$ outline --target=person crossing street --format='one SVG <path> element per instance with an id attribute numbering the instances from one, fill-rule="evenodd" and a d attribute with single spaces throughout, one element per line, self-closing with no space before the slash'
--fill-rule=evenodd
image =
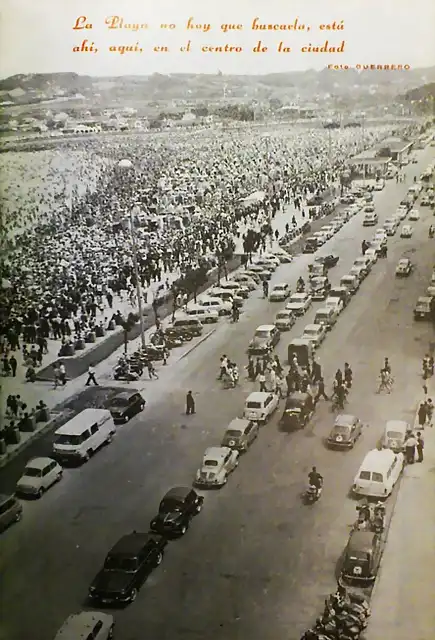
<path id="1" fill-rule="evenodd" d="M 99 386 L 97 380 L 96 382 L 95 374 L 95 370 L 93 366 L 91 365 L 89 365 L 88 370 L 88 378 L 86 383 L 85 386 L 90 386 L 90 384 L 92 381 L 95 386 Z"/>

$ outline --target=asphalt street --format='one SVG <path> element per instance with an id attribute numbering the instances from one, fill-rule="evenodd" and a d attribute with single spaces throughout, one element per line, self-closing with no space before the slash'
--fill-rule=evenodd
<path id="1" fill-rule="evenodd" d="M 366 452 L 376 445 L 387 419 L 411 419 L 421 384 L 421 359 L 434 339 L 433 329 L 427 322 L 414 323 L 412 311 L 418 296 L 425 294 L 433 264 L 433 242 L 428 241 L 428 228 L 434 220 L 431 209 L 419 207 L 421 214 L 412 239 L 401 240 L 398 233 L 388 241 L 388 260 L 380 259 L 317 353 L 329 388 L 336 369 L 349 362 L 355 375 L 346 413 L 354 413 L 367 425 L 359 442 L 347 453 L 326 450 L 324 440 L 335 419 L 327 402 L 320 402 L 314 419 L 304 431 L 283 435 L 276 425 L 283 407 L 264 429 L 223 490 L 205 492 L 205 506 L 184 538 L 169 545 L 162 565 L 150 576 L 133 605 L 115 612 L 117 640 L 142 640 L 147 637 L 162 640 L 296 640 L 322 610 L 325 596 L 335 588 L 335 570 L 356 514 L 354 501 L 347 496 L 355 474 Z M 0 568 L 3 579 L 0 640 L 45 640 L 52 637 L 68 615 L 84 608 L 88 586 L 104 560 L 105 554 L 120 536 L 134 529 L 146 531 L 161 498 L 170 486 L 191 483 L 206 447 L 219 442 L 229 421 L 242 413 L 245 397 L 259 386 L 243 379 L 237 390 L 223 390 L 216 379 L 220 356 L 225 353 L 243 367 L 249 340 L 258 325 L 270 322 L 283 304 L 266 302 L 259 290 L 251 295 L 238 324 L 224 323 L 187 357 L 167 369 L 160 379 L 150 383 L 145 412 L 120 429 L 113 443 L 80 469 L 66 469 L 64 479 L 38 501 L 24 502 L 24 519 L 1 536 Z M 322 253 L 337 252 L 341 259 L 329 276 L 335 285 L 360 253 L 362 239 L 370 239 L 376 228 L 362 228 L 362 213 L 357 214 L 321 249 Z M 395 210 L 408 187 L 434 157 L 434 148 L 419 152 L 420 164 L 406 167 L 407 182 L 399 184 L 390 181 L 375 197 L 380 226 Z M 322 500 L 310 507 L 302 506 L 301 497 L 311 465 L 316 465 L 326 480 Z M 271 282 L 287 281 L 294 289 L 299 275 L 307 276 L 307 266 L 315 256 L 305 255 L 278 269 Z M 385 356 L 389 357 L 396 383 L 391 395 L 376 395 L 377 377 Z M 300 336 L 305 325 L 312 322 L 320 301 L 282 338 L 276 350 L 284 363 L 289 339 Z M 394 273 L 398 259 L 407 254 L 417 266 L 409 279 L 397 280 Z M 184 416 L 185 393 L 192 388 L 197 406 L 196 416 Z"/>

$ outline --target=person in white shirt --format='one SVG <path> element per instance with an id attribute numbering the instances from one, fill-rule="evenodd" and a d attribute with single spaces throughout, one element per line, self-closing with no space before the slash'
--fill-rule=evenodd
<path id="1" fill-rule="evenodd" d="M 85 386 L 89 386 L 92 381 L 94 384 L 94 385 L 98 386 L 98 383 L 95 378 L 95 370 L 93 366 L 91 365 L 89 365 L 88 370 L 88 378 L 86 383 Z"/>

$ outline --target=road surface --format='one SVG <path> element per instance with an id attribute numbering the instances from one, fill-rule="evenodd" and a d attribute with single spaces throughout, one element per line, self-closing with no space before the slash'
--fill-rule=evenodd
<path id="1" fill-rule="evenodd" d="M 412 239 L 389 238 L 389 260 L 380 260 L 317 353 L 329 388 L 336 369 L 350 362 L 355 382 L 347 409 L 368 425 L 354 450 L 345 453 L 326 450 L 323 441 L 335 419 L 327 402 L 320 401 L 314 421 L 303 431 L 286 436 L 276 428 L 280 412 L 262 430 L 259 437 L 223 490 L 206 492 L 204 508 L 183 539 L 170 544 L 161 566 L 150 576 L 133 605 L 115 612 L 117 640 L 247 640 L 297 640 L 323 609 L 323 600 L 336 585 L 334 573 L 355 516 L 355 504 L 347 495 L 363 455 L 376 444 L 387 419 L 411 419 L 420 386 L 421 359 L 434 337 L 430 324 L 413 322 L 412 312 L 416 299 L 426 290 L 433 263 L 433 249 L 427 238 L 433 212 L 420 208 L 422 215 Z M 38 502 L 25 502 L 23 521 L 2 535 L 0 566 L 3 579 L 1 640 L 50 639 L 68 615 L 84 608 L 88 586 L 104 560 L 105 554 L 120 536 L 134 529 L 145 531 L 168 487 L 191 483 L 206 447 L 218 443 L 229 421 L 242 412 L 245 396 L 259 386 L 243 379 L 239 389 L 224 391 L 216 380 L 219 358 L 224 353 L 243 366 L 248 342 L 257 326 L 271 321 L 282 305 L 268 303 L 257 290 L 246 303 L 239 325 L 225 323 L 185 359 L 168 368 L 158 381 L 150 382 L 146 412 L 119 429 L 117 439 L 82 468 L 65 470 L 65 478 Z M 329 274 L 334 285 L 349 269 L 360 251 L 362 239 L 372 237 L 375 228 L 364 229 L 360 212 L 323 247 L 322 252 L 338 252 L 341 261 Z M 419 152 L 420 164 L 407 167 L 407 183 L 390 183 L 374 197 L 381 224 L 393 213 L 415 174 L 419 174 L 433 158 L 433 148 Z M 300 497 L 312 464 L 325 476 L 325 488 L 320 502 L 311 507 L 302 506 Z M 299 274 L 307 277 L 307 266 L 314 256 L 300 256 L 290 265 L 281 265 L 271 282 L 288 281 L 294 289 Z M 391 395 L 376 395 L 377 376 L 385 356 L 389 356 L 396 382 Z M 289 339 L 300 336 L 321 303 L 317 303 L 282 339 L 276 350 L 284 363 Z M 417 266 L 410 278 L 398 281 L 393 272 L 400 256 L 409 255 Z M 184 398 L 190 388 L 194 393 L 198 412 L 193 416 L 184 416 Z M 48 450 L 48 438 L 38 445 Z"/>

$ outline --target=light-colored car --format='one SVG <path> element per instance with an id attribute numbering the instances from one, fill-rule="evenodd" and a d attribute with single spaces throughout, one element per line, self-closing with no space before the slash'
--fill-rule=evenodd
<path id="1" fill-rule="evenodd" d="M 290 297 L 289 301 L 286 306 L 286 310 L 290 310 L 296 315 L 303 315 L 310 307 L 312 303 L 312 297 L 306 291 L 301 293 L 295 293 Z"/>
<path id="2" fill-rule="evenodd" d="M 39 457 L 31 460 L 27 463 L 22 476 L 18 481 L 16 487 L 17 494 L 31 495 L 40 498 L 46 490 L 61 479 L 63 474 L 63 468 L 54 460 L 47 457 Z"/>
<path id="3" fill-rule="evenodd" d="M 376 213 L 366 213 L 363 220 L 363 225 L 364 227 L 371 226 L 375 226 L 378 222 L 378 217 Z"/>
<path id="4" fill-rule="evenodd" d="M 55 636 L 54 640 L 111 640 L 114 636 L 114 618 L 111 614 L 95 611 L 84 611 L 79 613 L 70 615 L 66 620 Z"/>
<path id="5" fill-rule="evenodd" d="M 382 191 L 384 188 L 385 184 L 383 180 L 379 181 L 376 181 L 376 182 L 373 188 L 374 188 L 374 191 Z"/>
<path id="6" fill-rule="evenodd" d="M 246 451 L 257 437 L 259 432 L 259 427 L 258 423 L 247 420 L 244 418 L 234 418 L 228 426 L 222 440 L 221 447 L 228 447 L 236 450 L 242 453 Z"/>
<path id="7" fill-rule="evenodd" d="M 432 284 L 427 288 L 426 292 L 427 296 L 431 298 L 435 298 L 435 285 L 433 284 Z"/>
<path id="8" fill-rule="evenodd" d="M 295 317 L 292 311 L 286 309 L 282 309 L 276 314 L 274 322 L 275 326 L 281 331 L 289 330 L 293 326 L 295 322 Z"/>
<path id="9" fill-rule="evenodd" d="M 312 344 L 314 348 L 318 348 L 326 337 L 327 330 L 324 324 L 310 324 L 305 327 L 303 332 L 302 339 L 309 340 Z"/>
<path id="10" fill-rule="evenodd" d="M 371 248 L 367 249 L 364 255 L 366 258 L 370 260 L 371 264 L 373 265 L 377 262 L 378 258 L 378 254 L 376 250 L 375 249 L 370 247 Z"/>
<path id="11" fill-rule="evenodd" d="M 385 229 L 383 228 L 379 228 L 375 230 L 374 238 L 380 239 L 384 238 L 385 239 L 387 238 L 387 234 Z"/>
<path id="12" fill-rule="evenodd" d="M 356 265 L 354 264 L 350 270 L 349 275 L 354 275 L 358 278 L 360 282 L 366 277 L 367 273 L 365 266 L 361 265 Z"/>
<path id="13" fill-rule="evenodd" d="M 286 283 L 278 283 L 273 285 L 272 289 L 269 295 L 269 301 L 282 301 L 286 300 L 291 293 L 289 285 Z"/>
<path id="14" fill-rule="evenodd" d="M 229 475 L 238 465 L 239 452 L 228 447 L 210 447 L 205 451 L 200 469 L 197 471 L 195 484 L 206 487 L 216 486 L 217 487 L 225 485 Z"/>
<path id="15" fill-rule="evenodd" d="M 292 256 L 282 248 L 276 248 L 278 249 L 274 249 L 273 254 L 266 254 L 266 258 L 268 256 L 273 256 L 279 259 L 280 264 L 287 264 L 292 262 L 293 260 Z"/>
<path id="16" fill-rule="evenodd" d="M 263 256 L 258 258 L 254 261 L 254 266 L 258 265 L 268 270 L 270 270 L 275 271 L 279 265 L 279 261 L 277 259 L 273 258 L 267 258 Z"/>
<path id="17" fill-rule="evenodd" d="M 253 392 L 246 398 L 243 415 L 246 419 L 258 422 L 263 425 L 271 416 L 277 408 L 279 403 L 279 397 L 275 393 L 269 392 Z"/>
<path id="18" fill-rule="evenodd" d="M 413 267 L 412 263 L 411 263 L 410 259 L 405 257 L 400 259 L 396 267 L 396 268 L 395 272 L 396 276 L 402 277 L 410 275 L 412 271 Z"/>
<path id="19" fill-rule="evenodd" d="M 233 279 L 241 285 L 247 288 L 251 291 L 255 290 L 258 286 L 256 282 L 250 277 L 244 273 L 237 273 L 239 274 L 234 274 Z"/>
<path id="20" fill-rule="evenodd" d="M 335 231 L 333 227 L 330 225 L 326 225 L 321 228 L 321 232 L 325 234 L 329 240 L 333 236 Z"/>
<path id="21" fill-rule="evenodd" d="M 396 213 L 396 215 L 403 221 L 406 217 L 408 214 L 408 210 L 407 206 L 403 205 L 401 205 L 397 208 Z"/>
<path id="22" fill-rule="evenodd" d="M 279 267 L 281 263 L 281 260 L 280 260 L 278 255 L 275 255 L 276 251 L 272 252 L 264 253 L 262 256 L 263 259 L 272 263 L 277 267 Z M 279 251 L 280 251 L 288 256 L 285 251 L 284 251 L 280 249 Z"/>
<path id="23" fill-rule="evenodd" d="M 250 342 L 248 348 L 248 353 L 252 355 L 263 355 L 269 353 L 276 345 L 279 341 L 281 336 L 279 331 L 275 325 L 260 325 L 256 330 L 253 338 Z"/>
<path id="24" fill-rule="evenodd" d="M 324 303 L 324 307 L 328 308 L 332 308 L 338 314 L 339 314 L 343 311 L 344 307 L 344 303 L 343 302 L 340 298 L 336 297 L 328 297 Z"/>
<path id="25" fill-rule="evenodd" d="M 266 280 L 270 280 L 273 272 L 273 269 L 263 267 L 259 265 L 254 265 L 254 264 L 249 266 L 249 268 L 245 270 L 245 274 L 257 276 L 261 281 Z"/>
<path id="26" fill-rule="evenodd" d="M 209 324 L 218 322 L 219 318 L 219 311 L 198 304 L 187 308 L 187 315 L 198 318 L 202 324 Z"/>
<path id="27" fill-rule="evenodd" d="M 394 236 L 397 230 L 397 225 L 395 221 L 386 221 L 384 224 L 384 228 L 387 234 L 387 236 L 391 237 Z"/>
<path id="28" fill-rule="evenodd" d="M 409 212 L 408 220 L 412 222 L 418 221 L 420 218 L 420 214 L 418 210 L 416 209 L 411 209 L 410 214 Z"/>
<path id="29" fill-rule="evenodd" d="M 198 304 L 206 309 L 210 309 L 215 310 L 221 315 L 230 315 L 232 311 L 232 307 L 231 302 L 224 301 L 218 297 L 207 296 L 200 300 L 198 300 Z"/>
<path id="30" fill-rule="evenodd" d="M 401 238 L 411 238 L 413 234 L 413 227 L 410 225 L 404 225 L 401 230 L 400 235 Z"/>
<path id="31" fill-rule="evenodd" d="M 364 255 L 356 259 L 353 266 L 360 267 L 362 267 L 365 271 L 367 276 L 369 274 L 372 268 L 372 262 L 369 258 Z"/>
<path id="32" fill-rule="evenodd" d="M 375 211 L 375 207 L 373 202 L 370 202 L 364 206 L 364 212 L 367 213 L 374 213 Z"/>
<path id="33" fill-rule="evenodd" d="M 243 298 L 232 290 L 223 288 L 218 286 L 211 288 L 210 293 L 211 297 L 216 297 L 221 299 L 232 304 L 233 302 L 239 307 L 243 306 Z"/>

